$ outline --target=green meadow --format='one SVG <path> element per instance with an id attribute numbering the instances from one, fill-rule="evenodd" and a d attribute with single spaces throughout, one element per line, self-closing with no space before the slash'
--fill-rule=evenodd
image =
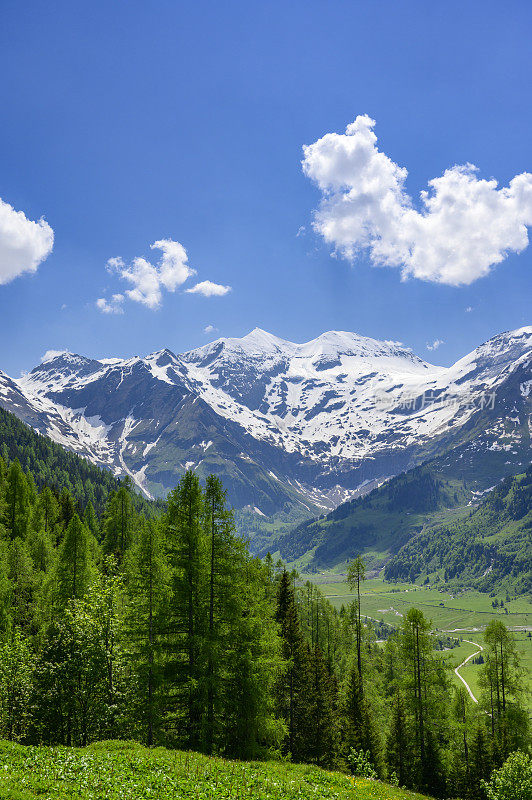
<path id="1" fill-rule="evenodd" d="M 514 629 L 527 628 L 532 632 L 532 604 L 527 597 L 506 600 L 506 595 L 501 593 L 497 598 L 473 590 L 451 593 L 443 587 L 427 588 L 408 583 L 389 583 L 377 577 L 366 581 L 363 586 L 361 599 L 363 616 L 398 626 L 406 610 L 413 606 L 418 607 L 433 624 L 434 630 L 450 632 L 462 643 L 448 653 L 448 660 L 453 669 L 479 648 L 465 640 L 483 645 L 483 629 L 493 619 L 498 619 L 513 630 L 523 667 L 526 669 L 525 682 L 529 689 L 528 704 L 532 712 L 532 636 L 528 637 L 528 631 Z M 340 581 L 331 572 L 312 577 L 332 604 L 339 607 L 352 601 L 354 597 L 345 580 Z M 480 666 L 470 662 L 459 670 L 477 698 L 479 693 L 478 678 Z M 496 610 L 491 606 L 496 598 L 499 606 Z M 458 685 L 462 685 L 454 673 L 453 680 Z M 499 607 L 501 599 L 505 606 Z"/>
<path id="2" fill-rule="evenodd" d="M 377 781 L 351 777 L 340 772 L 328 771 L 312 766 L 275 761 L 259 762 L 238 762 L 204 756 L 196 753 L 167 750 L 163 748 L 148 749 L 132 742 L 100 742 L 83 749 L 34 747 L 27 747 L 0 741 L 0 800 L 144 800 L 168 800 L 174 798 L 197 800 L 245 800 L 301 800 L 306 797 L 315 800 L 424 800 L 424 796 Z"/>

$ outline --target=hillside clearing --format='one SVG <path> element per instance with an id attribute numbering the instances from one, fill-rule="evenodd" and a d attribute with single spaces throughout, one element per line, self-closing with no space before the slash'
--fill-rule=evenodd
<path id="1" fill-rule="evenodd" d="M 257 800 L 292 800 L 306 798 L 322 800 L 423 800 L 423 796 L 376 781 L 350 777 L 341 773 L 328 771 L 312 766 L 270 761 L 266 762 L 237 762 L 207 757 L 196 753 L 167 750 L 163 748 L 148 749 L 134 743 L 110 741 L 94 744 L 84 749 L 26 747 L 6 742 L 0 742 L 0 796 L 1 800 L 102 800 L 167 800 L 171 798 L 183 798 L 227 800 L 248 797 Z"/>

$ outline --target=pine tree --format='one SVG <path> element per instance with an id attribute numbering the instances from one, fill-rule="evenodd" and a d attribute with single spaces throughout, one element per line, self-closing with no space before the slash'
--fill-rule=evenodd
<path id="1" fill-rule="evenodd" d="M 310 760 L 321 766 L 332 766 L 335 762 L 337 751 L 336 689 L 334 678 L 329 674 L 320 648 L 316 647 L 312 650 L 308 650 L 311 677 L 310 684 L 310 714 L 308 723 L 311 730 L 310 753 Z"/>
<path id="2" fill-rule="evenodd" d="M 203 495 L 198 478 L 188 470 L 168 499 L 168 509 L 164 523 L 165 535 L 172 574 L 171 595 L 168 610 L 168 624 L 167 649 L 169 661 L 167 671 L 172 686 L 171 701 L 173 705 L 171 716 L 175 720 L 173 727 L 185 734 L 179 736 L 179 742 L 183 747 L 198 748 L 201 738 L 202 704 L 200 694 L 200 675 L 203 668 L 202 660 L 204 656 L 202 645 L 206 631 L 206 618 L 207 560 L 206 539 L 203 528 Z"/>
<path id="3" fill-rule="evenodd" d="M 137 678 L 135 704 L 135 714 L 139 720 L 143 738 L 148 746 L 152 746 L 158 737 L 157 731 L 160 718 L 162 667 L 161 649 L 163 624 L 168 598 L 169 573 L 160 526 L 155 521 L 145 521 L 141 526 L 137 542 L 128 553 L 126 561 L 126 575 L 128 600 L 126 622 L 127 637 L 134 671 Z"/>
<path id="4" fill-rule="evenodd" d="M 30 506 L 30 490 L 18 459 L 14 459 L 9 466 L 6 476 L 5 483 L 4 512 L 3 524 L 12 540 L 19 538 L 24 540 L 28 529 Z"/>
<path id="5" fill-rule="evenodd" d="M 49 487 L 44 487 L 39 496 L 33 510 L 31 517 L 31 527 L 35 532 L 42 531 L 51 539 L 54 534 L 56 525 L 59 519 L 60 513 L 60 509 L 59 504 Z"/>
<path id="6" fill-rule="evenodd" d="M 225 493 L 219 479 L 212 474 L 207 477 L 204 501 L 204 519 L 205 533 L 208 544 L 208 566 L 207 570 L 208 590 L 207 604 L 208 610 L 206 642 L 206 670 L 204 680 L 206 707 L 204 731 L 204 749 L 209 755 L 214 750 L 221 707 L 223 702 L 223 690 L 222 663 L 228 651 L 223 648 L 227 643 L 226 636 L 228 619 L 234 606 L 235 597 L 231 579 L 237 565 L 234 559 L 233 544 L 234 519 L 232 513 L 227 510 Z"/>
<path id="7" fill-rule="evenodd" d="M 33 617 L 33 604 L 36 585 L 32 559 L 27 544 L 18 537 L 10 543 L 8 555 L 8 577 L 10 585 L 10 614 L 13 625 L 21 629 L 26 633 L 31 632 Z"/>
<path id="8" fill-rule="evenodd" d="M 490 713 L 492 737 L 497 740 L 495 744 L 501 763 L 511 750 L 522 746 L 523 732 L 525 740 L 528 726 L 526 711 L 522 703 L 522 671 L 514 637 L 503 623 L 498 620 L 492 620 L 487 626 L 484 636 L 486 647 L 483 666 L 480 671 L 480 684 L 484 691 L 481 699 L 483 707 Z"/>
<path id="9" fill-rule="evenodd" d="M 485 796 L 480 781 L 488 779 L 494 766 L 491 754 L 490 744 L 483 724 L 478 724 L 472 738 L 469 757 L 470 757 L 469 786 L 468 796 L 477 800 L 482 800 Z"/>
<path id="10" fill-rule="evenodd" d="M 308 721 L 310 710 L 310 666 L 308 650 L 304 644 L 296 608 L 294 591 L 287 570 L 282 573 L 279 585 L 276 617 L 279 624 L 282 643 L 282 655 L 287 665 L 277 685 L 278 710 L 287 727 L 288 734 L 285 744 L 285 752 L 289 753 L 294 761 L 301 761 L 310 751 Z"/>
<path id="11" fill-rule="evenodd" d="M 389 777 L 394 773 L 400 786 L 405 786 L 410 784 L 410 770 L 412 757 L 411 746 L 411 738 L 409 732 L 404 702 L 402 696 L 398 694 L 393 705 L 393 712 L 390 730 L 386 744 L 386 764 Z"/>
<path id="12" fill-rule="evenodd" d="M 78 599 L 86 593 L 91 579 L 92 569 L 89 546 L 89 535 L 87 530 L 76 513 L 67 527 L 59 552 L 56 570 L 56 602 L 60 608 L 64 607 L 69 600 Z"/>
<path id="13" fill-rule="evenodd" d="M 377 772 L 381 772 L 381 759 L 380 744 L 367 699 L 362 690 L 360 674 L 358 670 L 358 664 L 354 664 L 349 671 L 348 677 L 343 688 L 340 708 L 341 714 L 342 749 L 346 759 L 351 749 L 368 753 L 372 764 Z"/>
<path id="14" fill-rule="evenodd" d="M 418 609 L 410 608 L 403 620 L 401 640 L 401 652 L 403 667 L 401 679 L 407 710 L 412 720 L 414 732 L 414 762 L 413 781 L 417 788 L 435 792 L 442 790 L 440 775 L 440 756 L 439 751 L 440 733 L 446 725 L 446 712 L 450 705 L 449 689 L 442 662 L 434 656 L 431 638 L 429 634 L 430 624 Z"/>
<path id="15" fill-rule="evenodd" d="M 235 587 L 237 607 L 230 622 L 230 650 L 226 666 L 227 689 L 224 694 L 225 702 L 224 716 L 226 729 L 224 750 L 231 756 L 241 759 L 257 758 L 266 754 L 270 745 L 279 749 L 284 733 L 283 725 L 275 718 L 274 688 L 283 667 L 280 651 L 280 644 L 273 616 L 273 601 L 269 589 L 269 579 L 267 571 L 258 559 L 251 559 L 240 544 L 242 563 L 235 576 Z"/>
<path id="16" fill-rule="evenodd" d="M 114 555 L 120 565 L 127 550 L 133 542 L 136 518 L 128 483 L 110 495 L 106 508 L 103 526 L 104 537 L 103 548 L 105 553 Z"/>
<path id="17" fill-rule="evenodd" d="M 360 690 L 363 694 L 362 657 L 362 645 L 363 631 L 361 617 L 361 597 L 360 590 L 361 584 L 365 579 L 365 564 L 361 556 L 357 556 L 348 566 L 348 572 L 347 579 L 351 590 L 356 589 L 357 594 L 356 609 L 356 637 L 357 659 L 357 666 L 360 678 Z"/>

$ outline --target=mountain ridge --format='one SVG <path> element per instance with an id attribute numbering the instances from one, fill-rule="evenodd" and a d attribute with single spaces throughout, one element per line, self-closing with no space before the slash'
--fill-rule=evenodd
<path id="1" fill-rule="evenodd" d="M 164 496 L 185 469 L 216 472 L 225 481 L 231 502 L 238 508 L 249 507 L 266 516 L 296 508 L 301 519 L 331 508 L 359 491 L 365 483 L 397 474 L 466 441 L 477 441 L 479 448 L 504 447 L 517 468 L 530 444 L 532 326 L 498 334 L 449 367 L 430 365 L 398 342 L 377 340 L 344 331 L 328 331 L 304 344 L 291 343 L 257 327 L 241 339 L 224 337 L 180 355 L 165 348 L 143 357 L 94 359 L 68 352 L 54 354 L 16 381 L 0 372 L 0 404 L 43 433 L 116 474 L 129 474 L 147 496 Z"/>

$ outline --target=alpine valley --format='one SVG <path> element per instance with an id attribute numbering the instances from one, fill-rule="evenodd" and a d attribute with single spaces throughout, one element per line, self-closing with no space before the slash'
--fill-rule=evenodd
<path id="1" fill-rule="evenodd" d="M 529 463 L 532 398 L 532 326 L 496 336 L 448 368 L 427 363 L 396 341 L 379 341 L 348 332 L 330 331 L 307 343 L 295 345 L 257 328 L 243 338 L 222 338 L 197 349 L 177 355 L 166 349 L 143 358 L 97 360 L 66 352 L 51 357 L 17 380 L 0 372 L 0 405 L 42 434 L 118 475 L 129 475 L 146 497 L 163 498 L 185 470 L 192 469 L 202 478 L 213 471 L 224 481 L 230 503 L 260 532 L 273 520 L 292 523 L 320 515 L 427 460 L 445 456 L 446 475 L 469 480 L 469 490 L 480 493 Z"/>

